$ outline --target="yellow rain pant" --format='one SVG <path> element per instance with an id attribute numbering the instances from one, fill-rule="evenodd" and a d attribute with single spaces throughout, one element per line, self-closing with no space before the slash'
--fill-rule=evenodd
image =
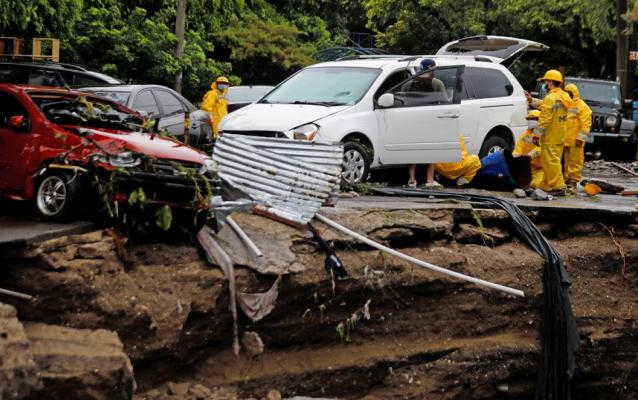
<path id="1" fill-rule="evenodd" d="M 575 183 L 582 181 L 582 172 L 584 164 L 584 143 L 583 145 L 566 147 L 564 149 L 564 177 L 566 181 Z"/>
<path id="2" fill-rule="evenodd" d="M 439 163 L 435 164 L 435 170 L 444 177 L 450 180 L 456 180 L 460 178 L 465 178 L 468 182 L 468 183 L 472 181 L 478 171 L 481 167 L 481 163 L 479 157 L 476 155 L 469 155 L 465 145 L 463 135 L 460 139 L 461 161 L 454 163 Z"/>
<path id="3" fill-rule="evenodd" d="M 562 143 L 554 144 L 541 142 L 541 155 L 540 155 L 543 174 L 543 178 L 542 182 L 539 186 L 539 188 L 545 191 L 553 191 L 565 188 L 565 184 L 562 172 L 562 166 L 561 162 L 564 146 Z"/>
<path id="4" fill-rule="evenodd" d="M 519 138 L 512 153 L 516 157 L 525 155 L 531 158 L 530 164 L 532 175 L 532 180 L 529 187 L 539 188 L 542 183 L 544 175 L 543 174 L 540 156 L 540 146 L 535 145 L 533 139 L 535 135 L 534 135 L 533 131 L 528 129 Z"/>

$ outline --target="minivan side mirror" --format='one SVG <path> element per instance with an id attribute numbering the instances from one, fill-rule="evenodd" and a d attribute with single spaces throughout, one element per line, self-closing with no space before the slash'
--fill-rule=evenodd
<path id="1" fill-rule="evenodd" d="M 10 128 L 16 131 L 28 131 L 28 119 L 23 115 L 14 115 L 10 117 L 9 118 L 7 124 Z"/>
<path id="2" fill-rule="evenodd" d="M 390 93 L 383 93 L 385 94 L 381 95 L 377 101 L 378 106 L 384 108 L 389 108 L 394 106 L 395 102 L 394 95 Z"/>

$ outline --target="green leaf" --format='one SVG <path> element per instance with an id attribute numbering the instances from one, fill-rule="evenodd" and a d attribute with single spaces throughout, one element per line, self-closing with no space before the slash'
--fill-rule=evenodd
<path id="1" fill-rule="evenodd" d="M 156 213 L 156 223 L 158 227 L 165 231 L 169 230 L 171 226 L 173 217 L 171 208 L 167 205 L 163 205 Z"/>

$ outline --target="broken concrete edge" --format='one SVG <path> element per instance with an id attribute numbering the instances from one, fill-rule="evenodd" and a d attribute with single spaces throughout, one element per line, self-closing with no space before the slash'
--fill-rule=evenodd
<path id="1" fill-rule="evenodd" d="M 84 398 L 92 400 L 130 400 L 137 387 L 131 362 L 117 333 L 102 329 L 78 329 L 33 322 L 20 322 L 14 307 L 0 302 L 0 398 L 11 400 L 26 398 L 64 398 Z"/>
<path id="2" fill-rule="evenodd" d="M 94 222 L 82 221 L 70 224 L 68 226 L 60 227 L 56 224 L 51 226 L 56 226 L 57 228 L 32 234 L 19 236 L 5 240 L 0 240 L 0 252 L 20 250 L 24 249 L 31 245 L 65 236 L 85 234 L 100 229 Z"/>

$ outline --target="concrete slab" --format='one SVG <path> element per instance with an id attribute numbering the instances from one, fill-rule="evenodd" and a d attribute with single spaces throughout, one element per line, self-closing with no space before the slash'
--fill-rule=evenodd
<path id="1" fill-rule="evenodd" d="M 65 235 L 85 233 L 97 228 L 93 223 L 84 221 L 67 223 L 55 223 L 41 222 L 19 217 L 9 216 L 0 216 L 0 249 L 13 248 L 23 246 L 33 242 L 42 241 Z"/>
<path id="2" fill-rule="evenodd" d="M 522 199 L 516 198 L 511 192 L 496 192 L 479 189 L 465 189 L 447 188 L 443 191 L 454 193 L 493 196 L 509 200 L 516 204 L 522 209 L 532 211 L 566 212 L 573 213 L 600 213 L 621 216 L 633 217 L 638 216 L 638 198 L 613 195 L 601 195 L 590 197 L 583 194 L 559 198 L 549 201 L 538 201 L 527 198 Z M 337 203 L 337 207 L 371 209 L 375 208 L 398 209 L 456 209 L 471 208 L 470 204 L 456 200 L 451 200 L 378 195 L 380 196 L 364 196 L 348 199 L 342 199 Z"/>

